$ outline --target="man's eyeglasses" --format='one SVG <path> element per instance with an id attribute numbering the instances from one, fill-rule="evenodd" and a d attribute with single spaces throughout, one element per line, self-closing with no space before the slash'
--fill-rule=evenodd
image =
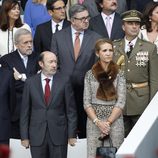
<path id="1" fill-rule="evenodd" d="M 59 10 L 57 11 L 64 10 L 65 10 L 66 6 L 62 6 L 64 7 L 58 7 L 56 8 L 54 7 L 51 9 L 55 10 Z"/>
<path id="2" fill-rule="evenodd" d="M 74 19 L 79 20 L 82 22 L 86 21 L 87 19 L 89 21 L 90 20 L 90 16 L 86 16 L 88 17 L 82 17 L 80 18 L 74 17 Z"/>

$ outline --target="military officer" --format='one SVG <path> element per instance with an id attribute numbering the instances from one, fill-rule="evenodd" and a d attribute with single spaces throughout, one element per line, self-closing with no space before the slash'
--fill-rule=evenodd
<path id="1" fill-rule="evenodd" d="M 125 75 L 126 81 L 127 92 L 126 97 L 126 103 L 124 111 L 125 136 L 126 137 L 145 109 L 157 91 L 158 89 L 158 72 L 157 68 L 158 62 L 158 56 L 156 46 L 153 44 L 145 41 L 138 38 L 138 34 L 140 29 L 141 15 L 141 13 L 135 10 L 130 10 L 123 13 L 122 13 L 121 17 L 123 21 L 122 27 L 125 33 L 125 35 L 124 39 L 114 41 L 114 47 L 115 51 L 114 55 L 114 59 L 118 64 Z"/>

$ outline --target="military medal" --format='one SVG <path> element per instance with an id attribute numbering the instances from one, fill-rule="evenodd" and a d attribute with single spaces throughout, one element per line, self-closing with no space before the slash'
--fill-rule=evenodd
<path id="1" fill-rule="evenodd" d="M 137 53 L 136 58 L 136 66 L 145 67 L 147 62 L 148 62 L 149 58 L 148 55 L 150 54 L 146 51 L 141 51 Z"/>

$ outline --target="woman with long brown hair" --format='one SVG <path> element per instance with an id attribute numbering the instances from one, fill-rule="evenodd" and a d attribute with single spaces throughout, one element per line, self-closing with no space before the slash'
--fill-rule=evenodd
<path id="1" fill-rule="evenodd" d="M 21 28 L 25 28 L 31 31 L 30 27 L 27 24 L 23 24 L 21 19 L 20 16 L 20 5 L 18 1 L 16 0 L 4 0 L 3 4 L 2 5 L 0 17 L 0 57 L 15 50 L 16 49 L 14 45 L 14 34 L 17 30 L 17 29 Z"/>
<path id="2" fill-rule="evenodd" d="M 143 13 L 142 22 L 142 27 L 141 27 L 139 36 L 140 38 L 150 42 L 156 44 L 156 45 L 158 49 L 158 2 L 149 2 L 146 6 Z"/>

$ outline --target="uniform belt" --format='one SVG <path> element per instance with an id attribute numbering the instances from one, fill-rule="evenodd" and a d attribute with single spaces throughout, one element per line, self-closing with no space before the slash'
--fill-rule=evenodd
<path id="1" fill-rule="evenodd" d="M 136 88 L 142 88 L 148 86 L 148 82 L 143 82 L 145 83 L 127 83 L 126 85 L 127 89 Z"/>

